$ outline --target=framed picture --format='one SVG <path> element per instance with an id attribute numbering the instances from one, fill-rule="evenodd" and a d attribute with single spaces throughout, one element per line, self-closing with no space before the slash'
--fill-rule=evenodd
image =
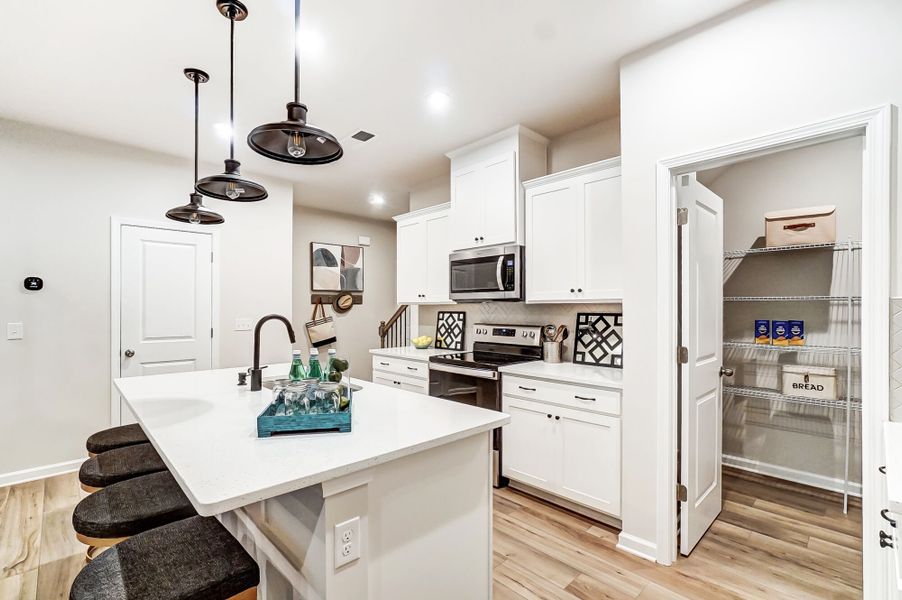
<path id="1" fill-rule="evenodd" d="M 438 311 L 437 316 L 435 343 L 435 348 L 464 351 L 466 313 L 462 311 Z"/>
<path id="2" fill-rule="evenodd" d="M 364 248 L 360 246 L 334 244 L 311 242 L 311 292 L 354 292 L 361 293 L 364 289 Z"/>
<path id="3" fill-rule="evenodd" d="M 574 344 L 573 362 L 579 364 L 610 367 L 622 369 L 623 348 L 622 313 L 577 313 L 576 324 L 576 334 Z"/>

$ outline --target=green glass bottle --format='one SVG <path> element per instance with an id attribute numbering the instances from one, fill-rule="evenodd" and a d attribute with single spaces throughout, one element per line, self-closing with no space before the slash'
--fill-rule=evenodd
<path id="1" fill-rule="evenodd" d="M 319 359 L 319 353 L 317 348 L 311 348 L 307 374 L 308 378 L 315 379 L 322 379 L 323 374 Z"/>
<path id="2" fill-rule="evenodd" d="M 289 380 L 292 382 L 300 382 L 305 376 L 305 371 L 301 357 L 301 351 L 295 350 L 293 353 L 293 358 L 289 374 Z"/>

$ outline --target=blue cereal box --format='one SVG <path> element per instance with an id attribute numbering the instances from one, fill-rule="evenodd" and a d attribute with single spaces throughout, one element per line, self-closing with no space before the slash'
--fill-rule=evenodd
<path id="1" fill-rule="evenodd" d="M 805 345 L 804 321 L 798 320 L 790 320 L 788 323 L 788 329 L 789 333 L 788 338 L 788 344 L 798 346 Z"/>
<path id="2" fill-rule="evenodd" d="M 755 343 L 768 345 L 771 343 L 770 336 L 770 320 L 755 320 Z"/>
<path id="3" fill-rule="evenodd" d="M 789 346 L 789 321 L 781 321 L 775 320 L 771 322 L 771 330 L 772 344 L 779 346 Z"/>

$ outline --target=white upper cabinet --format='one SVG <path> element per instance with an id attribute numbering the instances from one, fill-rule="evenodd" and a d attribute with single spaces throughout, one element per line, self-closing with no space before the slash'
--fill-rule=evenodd
<path id="1" fill-rule="evenodd" d="M 620 158 L 614 158 L 525 182 L 526 246 L 526 301 L 575 303 L 622 301 L 622 232 L 620 178 Z"/>
<path id="2" fill-rule="evenodd" d="M 397 300 L 399 304 L 450 303 L 449 294 L 450 214 L 450 208 L 447 203 L 394 217 L 397 224 Z"/>
<path id="3" fill-rule="evenodd" d="M 546 172 L 546 151 L 548 140 L 536 133 L 521 126 L 516 126 L 447 154 L 451 161 L 451 245 L 453 250 L 504 244 L 523 244 L 524 235 L 523 180 L 542 175 Z"/>

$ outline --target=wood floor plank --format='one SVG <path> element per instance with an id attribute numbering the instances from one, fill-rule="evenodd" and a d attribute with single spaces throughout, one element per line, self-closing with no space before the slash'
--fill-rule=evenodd
<path id="1" fill-rule="evenodd" d="M 599 581 L 585 574 L 581 574 L 565 589 L 569 592 L 582 600 L 631 600 L 635 599 L 644 587 L 634 594 L 628 593 L 626 591 L 613 587 L 606 582 Z"/>
<path id="2" fill-rule="evenodd" d="M 39 564 L 40 540 L 42 521 L 44 486 L 43 479 L 0 489 L 0 577 L 7 577 L 35 569 Z"/>
<path id="3" fill-rule="evenodd" d="M 76 576 L 84 565 L 84 554 L 70 556 L 54 561 L 42 564 L 38 572 L 37 591 L 38 600 L 67 600 L 69 596 L 69 591 Z"/>
<path id="4" fill-rule="evenodd" d="M 578 598 L 560 587 L 512 561 L 506 561 L 494 574 L 497 580 L 516 592 L 523 597 L 532 600 L 578 600 Z"/>
<path id="5" fill-rule="evenodd" d="M 559 560 L 540 551 L 537 551 L 518 540 L 516 534 L 512 536 L 498 528 L 496 515 L 496 523 L 493 535 L 493 543 L 495 550 L 505 556 L 507 560 L 511 561 L 553 582 L 563 589 L 579 574 L 578 570 Z"/>
<path id="6" fill-rule="evenodd" d="M 44 505 L 43 512 L 50 512 L 63 509 L 73 509 L 78 502 L 89 494 L 81 489 L 78 481 L 77 472 L 62 474 L 45 480 Z"/>
<path id="7" fill-rule="evenodd" d="M 0 600 L 37 600 L 37 586 L 38 570 L 34 569 L 23 573 L 19 573 L 0 579 Z"/>
<path id="8" fill-rule="evenodd" d="M 72 524 L 72 508 L 65 508 L 44 513 L 41 531 L 40 558 L 40 566 L 76 555 L 83 558 L 87 547 L 77 540 Z"/>

